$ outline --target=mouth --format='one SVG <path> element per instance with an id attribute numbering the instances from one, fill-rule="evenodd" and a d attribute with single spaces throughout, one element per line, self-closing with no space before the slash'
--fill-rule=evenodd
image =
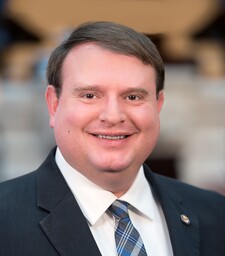
<path id="1" fill-rule="evenodd" d="M 125 139 L 131 135 L 111 135 L 97 134 L 92 134 L 92 135 L 101 139 L 112 140 L 121 140 Z"/>

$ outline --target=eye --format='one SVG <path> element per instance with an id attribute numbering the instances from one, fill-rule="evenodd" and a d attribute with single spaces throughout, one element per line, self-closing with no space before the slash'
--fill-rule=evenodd
<path id="1" fill-rule="evenodd" d="M 93 99 L 97 97 L 93 94 L 91 93 L 87 93 L 85 94 L 81 97 L 88 99 Z"/>
<path id="2" fill-rule="evenodd" d="M 128 95 L 127 98 L 128 100 L 133 101 L 139 100 L 141 98 L 137 95 Z"/>

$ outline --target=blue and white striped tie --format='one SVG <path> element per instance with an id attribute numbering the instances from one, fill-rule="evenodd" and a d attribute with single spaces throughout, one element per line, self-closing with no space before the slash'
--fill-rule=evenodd
<path id="1" fill-rule="evenodd" d="M 139 233 L 138 232 L 133 225 L 129 217 L 128 212 L 128 203 L 124 201 L 118 200 L 116 200 L 109 208 L 109 210 L 114 217 L 115 217 L 116 221 L 118 224 L 116 228 L 115 229 L 115 235 L 116 245 L 118 256 L 147 256 L 147 254 L 142 240 Z"/>

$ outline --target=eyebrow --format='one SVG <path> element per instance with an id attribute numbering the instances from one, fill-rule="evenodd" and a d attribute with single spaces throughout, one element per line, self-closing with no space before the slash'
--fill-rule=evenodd
<path id="1" fill-rule="evenodd" d="M 97 85 L 88 85 L 84 86 L 80 86 L 73 89 L 74 94 L 75 93 L 79 92 L 92 91 L 101 91 L 101 88 Z M 147 96 L 149 93 L 148 91 L 143 88 L 133 87 L 128 87 L 123 90 L 123 94 L 128 93 L 140 93 Z"/>
<path id="2" fill-rule="evenodd" d="M 132 87 L 128 87 L 125 91 L 124 89 L 125 93 L 127 93 L 138 92 L 144 95 L 148 95 L 150 93 L 148 91 L 143 88 Z"/>
<path id="3" fill-rule="evenodd" d="M 74 93 L 78 92 L 91 91 L 89 90 L 94 91 L 100 91 L 100 88 L 98 86 L 92 85 L 85 85 L 87 86 L 83 86 L 75 87 L 73 90 Z"/>

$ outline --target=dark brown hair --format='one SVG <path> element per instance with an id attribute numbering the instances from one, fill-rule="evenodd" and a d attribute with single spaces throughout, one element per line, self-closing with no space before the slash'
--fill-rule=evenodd
<path id="1" fill-rule="evenodd" d="M 141 60 L 145 65 L 151 65 L 155 69 L 156 73 L 156 85 L 157 95 L 163 89 L 164 85 L 164 65 L 161 57 L 156 47 L 150 39 L 144 35 L 128 27 L 116 23 L 108 22 L 88 22 L 90 23 L 85 23 L 77 27 L 70 35 L 67 40 L 61 43 L 52 53 L 49 59 L 47 70 L 47 76 L 48 84 L 55 86 L 58 97 L 60 96 L 61 89 L 62 85 L 62 67 L 65 59 L 68 54 L 74 47 L 83 43 L 94 42 L 100 46 L 109 50 L 126 55 L 130 56 L 134 56 Z"/>

